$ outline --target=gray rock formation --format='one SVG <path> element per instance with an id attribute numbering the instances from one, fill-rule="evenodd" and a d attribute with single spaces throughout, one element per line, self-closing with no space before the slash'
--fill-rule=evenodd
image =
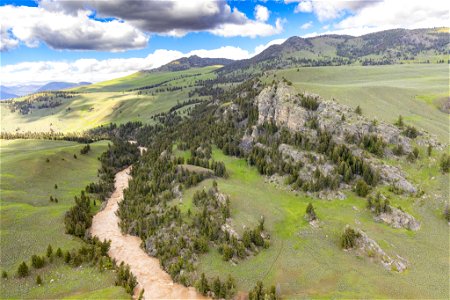
<path id="1" fill-rule="evenodd" d="M 383 222 L 389 225 L 394 228 L 403 228 L 411 230 L 416 231 L 420 229 L 420 224 L 414 217 L 403 211 L 397 208 L 390 206 L 392 212 L 388 213 L 382 213 L 374 218 L 379 222 Z"/>
<path id="2" fill-rule="evenodd" d="M 365 256 L 369 257 L 372 261 L 382 264 L 386 270 L 398 272 L 404 272 L 407 268 L 408 262 L 403 258 L 397 255 L 394 259 L 386 253 L 378 244 L 377 242 L 370 238 L 368 236 L 365 232 L 359 229 L 355 230 L 361 235 L 356 241 L 356 247 L 347 251 L 353 252 L 358 255 Z"/>

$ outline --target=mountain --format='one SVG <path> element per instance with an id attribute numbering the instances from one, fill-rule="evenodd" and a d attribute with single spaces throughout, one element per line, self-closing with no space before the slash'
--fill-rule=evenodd
<path id="1" fill-rule="evenodd" d="M 1 93 L 0 100 L 4 100 L 19 97 L 24 96 L 38 92 L 59 90 L 66 89 L 79 86 L 89 85 L 92 83 L 88 82 L 71 83 L 69 82 L 51 82 L 44 85 L 26 85 L 4 86 L 0 86 Z"/>
<path id="2" fill-rule="evenodd" d="M 192 55 L 194 56 L 180 58 L 158 68 L 147 72 L 166 72 L 179 71 L 186 70 L 192 68 L 199 68 L 216 65 L 228 65 L 234 62 L 234 60 L 222 58 L 203 58 L 196 55 Z"/>
<path id="3" fill-rule="evenodd" d="M 283 44 L 271 46 L 259 54 L 251 58 L 234 62 L 225 66 L 222 71 L 230 71 L 258 67 L 263 70 L 302 66 L 322 66 L 355 64 L 370 65 L 390 64 L 415 60 L 419 57 L 425 60 L 419 62 L 427 62 L 424 58 L 428 57 L 443 62 L 448 50 L 449 42 L 448 28 L 432 28 L 411 30 L 403 29 L 394 29 L 368 34 L 358 37 L 346 35 L 326 35 L 308 38 L 294 36 L 286 40 Z"/>
<path id="4" fill-rule="evenodd" d="M 24 85 L 6 86 L 2 86 L 4 85 L 0 86 L 0 88 L 3 96 L 4 95 L 8 94 L 15 95 L 15 97 L 18 97 L 30 94 L 36 91 L 40 86 L 41 85 Z M 0 99 L 7 99 L 2 96 Z"/>
<path id="5" fill-rule="evenodd" d="M 14 98 L 19 97 L 19 96 L 15 94 L 9 93 L 3 90 L 3 87 L 1 87 L 0 90 L 0 100 L 6 100 Z"/>
<path id="6" fill-rule="evenodd" d="M 40 87 L 36 92 L 51 91 L 67 89 L 79 86 L 88 85 L 92 83 L 87 82 L 74 83 L 68 82 L 50 82 Z"/>

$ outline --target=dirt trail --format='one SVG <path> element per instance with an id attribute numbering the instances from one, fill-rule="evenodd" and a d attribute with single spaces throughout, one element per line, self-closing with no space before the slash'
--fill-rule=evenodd
<path id="1" fill-rule="evenodd" d="M 199 299 L 204 298 L 193 288 L 187 288 L 179 284 L 174 283 L 170 277 L 165 271 L 161 269 L 158 259 L 151 257 L 140 247 L 141 239 L 135 236 L 127 235 L 123 235 L 120 230 L 118 225 L 119 219 L 116 215 L 118 208 L 118 204 L 123 198 L 123 190 L 128 187 L 128 182 L 131 177 L 130 175 L 131 167 L 128 168 L 116 174 L 115 179 L 115 190 L 109 199 L 105 208 L 94 216 L 91 231 L 92 235 L 97 236 L 100 240 L 111 239 L 111 246 L 109 252 L 110 257 L 115 258 L 118 263 L 123 262 L 129 265 L 132 272 L 136 277 L 138 282 L 138 286 L 135 290 L 135 298 L 139 295 L 140 290 L 144 287 L 144 299 Z"/>

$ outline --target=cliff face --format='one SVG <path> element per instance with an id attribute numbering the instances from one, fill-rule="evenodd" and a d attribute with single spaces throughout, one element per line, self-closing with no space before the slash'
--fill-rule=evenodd
<path id="1" fill-rule="evenodd" d="M 368 162 L 379 171 L 383 183 L 388 184 L 401 191 L 413 194 L 417 192 L 417 188 L 407 180 L 404 174 L 399 168 L 385 164 L 379 156 L 390 157 L 394 156 L 393 149 L 401 148 L 405 154 L 413 154 L 412 139 L 404 135 L 404 128 L 399 128 L 392 124 L 370 120 L 362 115 L 356 113 L 354 109 L 331 100 L 325 100 L 316 95 L 299 93 L 287 83 L 282 82 L 275 85 L 269 86 L 263 89 L 255 99 L 255 104 L 258 109 L 258 120 L 257 125 L 274 122 L 278 127 L 284 127 L 293 132 L 300 132 L 313 141 L 317 139 L 317 130 L 330 132 L 333 141 L 337 144 L 344 144 L 357 156 Z M 333 170 L 332 166 L 321 159 L 322 163 L 312 165 L 304 158 L 306 153 L 300 155 L 298 149 L 281 145 L 280 151 L 295 161 L 302 161 L 306 167 L 298 174 L 302 177 L 310 176 L 312 171 L 317 167 L 322 171 Z M 377 156 L 364 150 L 364 138 L 369 136 L 374 138 L 384 145 Z M 241 144 L 246 150 L 250 149 L 252 144 L 258 139 L 258 130 L 256 125 L 252 132 L 245 135 Z M 438 148 L 443 146 L 423 132 L 418 132 L 418 137 L 414 140 L 420 145 L 426 145 L 430 144 Z M 305 97 L 315 103 L 312 108 L 304 104 Z"/>
<path id="2" fill-rule="evenodd" d="M 402 130 L 393 125 L 381 122 L 368 120 L 366 117 L 359 115 L 351 108 L 333 101 L 325 100 L 316 95 L 306 94 L 300 94 L 292 87 L 286 84 L 282 83 L 275 86 L 271 86 L 264 89 L 255 100 L 259 113 L 258 124 L 262 124 L 265 122 L 273 121 L 278 126 L 285 126 L 291 130 L 305 132 L 312 132 L 306 127 L 307 121 L 316 120 L 320 129 L 332 132 L 333 138 L 336 142 L 344 142 L 347 136 L 355 136 L 358 138 L 368 134 L 373 134 L 382 138 L 384 142 L 388 144 L 401 145 L 406 153 L 412 152 L 411 139 L 401 134 Z M 318 107 L 315 111 L 307 109 L 300 105 L 302 96 L 316 99 L 319 103 Z M 388 150 L 386 151 L 388 155 L 393 154 Z M 433 144 L 438 144 L 434 141 L 429 141 Z M 419 136 L 418 140 L 422 140 Z"/>

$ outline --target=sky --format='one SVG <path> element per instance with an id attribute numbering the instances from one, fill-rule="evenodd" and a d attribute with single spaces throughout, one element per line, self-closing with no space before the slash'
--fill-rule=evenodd
<path id="1" fill-rule="evenodd" d="M 443 0 L 367 0 L 351 1 L 327 0 L 230 1 L 202 0 L 32 0 L 25 1 L 2 0 L 0 7 L 0 43 L 1 57 L 0 80 L 2 85 L 42 84 L 52 81 L 79 82 L 83 81 L 96 82 L 124 76 L 143 69 L 152 69 L 184 56 L 197 55 L 203 57 L 221 57 L 233 59 L 244 59 L 256 55 L 271 45 L 282 43 L 291 36 L 311 37 L 326 34 L 347 34 L 357 36 L 372 32 L 396 28 L 425 28 L 449 26 L 449 9 Z"/>

